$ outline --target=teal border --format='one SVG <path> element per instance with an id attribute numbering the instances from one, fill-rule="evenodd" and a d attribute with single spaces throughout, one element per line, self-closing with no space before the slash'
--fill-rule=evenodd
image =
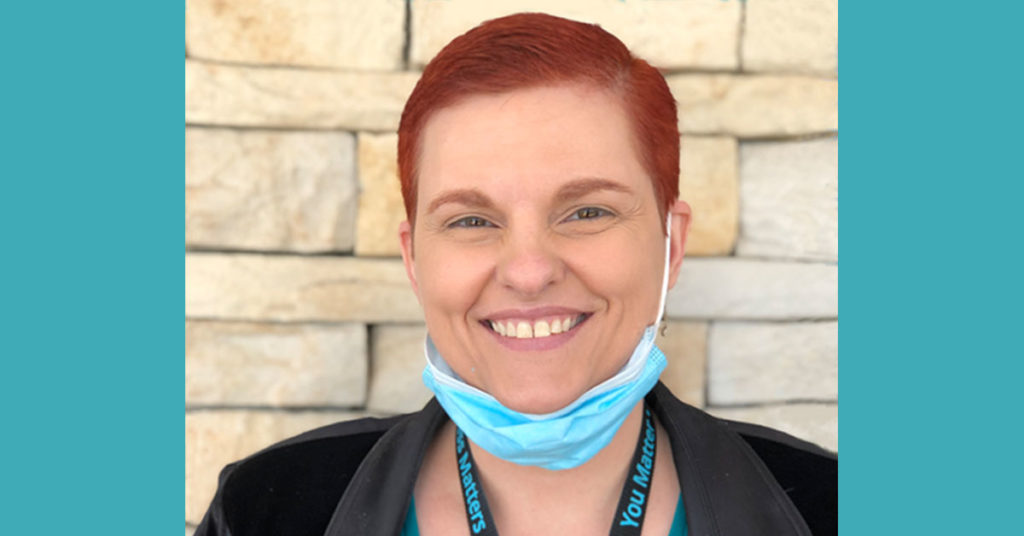
<path id="1" fill-rule="evenodd" d="M 842 534 L 1008 534 L 1020 531 L 1016 513 L 1020 503 L 1022 474 L 1018 441 L 1022 353 L 1015 339 L 1020 318 L 1019 205 L 1022 177 L 1019 164 L 1021 111 L 1021 7 L 1016 4 L 842 2 L 840 12 L 840 45 L 843 67 L 840 102 L 842 137 L 840 161 L 840 360 L 841 398 L 840 525 Z"/>
<path id="2" fill-rule="evenodd" d="M 1017 4 L 843 3 L 839 14 L 842 57 L 840 189 L 840 333 L 841 401 L 840 526 L 844 534 L 1004 534 L 1019 503 L 1022 469 L 1016 440 L 1021 374 L 1016 322 L 1020 300 L 1017 205 L 1022 200 L 1018 165 L 1021 86 L 1018 79 L 1021 9 Z M 6 52 L 2 224 L 4 257 L 3 372 L 0 376 L 0 407 L 4 410 L 5 533 L 152 532 L 181 523 L 183 337 L 181 67 L 182 12 L 173 4 L 128 2 L 68 3 L 59 5 L 14 3 L 6 7 L 0 42 Z"/>
<path id="3" fill-rule="evenodd" d="M 182 530 L 182 409 L 183 195 L 182 76 L 181 49 L 185 14 L 175 2 L 112 2 L 15 3 L 5 5 L 0 42 L 4 51 L 2 193 L 3 335 L 0 405 L 3 412 L 4 514 L 0 529 L 4 534 L 159 533 Z"/>

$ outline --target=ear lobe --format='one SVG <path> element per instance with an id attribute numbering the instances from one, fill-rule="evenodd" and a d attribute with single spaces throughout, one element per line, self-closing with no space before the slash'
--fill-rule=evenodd
<path id="1" fill-rule="evenodd" d="M 408 278 L 411 284 L 413 290 L 419 301 L 419 293 L 414 264 L 413 253 L 413 240 L 412 227 L 406 219 L 399 226 L 398 232 L 402 257 Z"/>
<path id="2" fill-rule="evenodd" d="M 670 269 L 668 287 L 673 288 L 676 284 L 685 252 L 685 245 L 691 217 L 691 210 L 689 206 L 685 201 L 677 200 L 670 209 L 671 216 L 670 260 L 669 259 Z"/>

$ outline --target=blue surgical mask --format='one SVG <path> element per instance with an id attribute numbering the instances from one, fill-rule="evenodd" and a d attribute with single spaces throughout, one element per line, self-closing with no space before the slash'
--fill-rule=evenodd
<path id="1" fill-rule="evenodd" d="M 667 227 L 665 262 L 660 300 L 656 322 L 646 328 L 626 363 L 615 375 L 590 389 L 565 407 L 547 414 L 527 414 L 507 408 L 491 395 L 464 382 L 443 359 L 428 334 L 425 344 L 427 365 L 423 373 L 423 379 L 453 422 L 475 443 L 493 455 L 516 464 L 539 466 L 552 471 L 573 468 L 586 462 L 608 445 L 632 409 L 654 386 L 667 363 L 664 355 L 654 344 L 657 329 L 663 313 L 668 284 L 671 220 L 670 214 Z"/>

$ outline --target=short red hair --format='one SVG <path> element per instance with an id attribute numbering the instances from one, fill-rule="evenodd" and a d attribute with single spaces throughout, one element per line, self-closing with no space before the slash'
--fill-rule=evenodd
<path id="1" fill-rule="evenodd" d="M 423 128 L 433 113 L 472 95 L 502 93 L 525 88 L 563 83 L 583 83 L 608 90 L 620 96 L 633 125 L 633 133 L 640 159 L 651 178 L 662 218 L 678 196 L 679 156 L 679 138 L 676 103 L 663 76 L 647 62 L 634 56 L 619 39 L 597 26 L 539 13 L 521 13 L 487 21 L 451 41 L 428 64 L 405 105 L 398 130 L 398 164 L 403 198 L 408 220 L 413 223 L 415 214 L 417 161 Z"/>

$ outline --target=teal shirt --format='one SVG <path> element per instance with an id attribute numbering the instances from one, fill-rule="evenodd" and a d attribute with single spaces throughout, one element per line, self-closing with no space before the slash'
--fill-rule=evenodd
<path id="1" fill-rule="evenodd" d="M 675 511 L 673 521 L 668 536 L 687 536 L 688 532 L 685 520 L 685 511 L 681 495 L 680 494 Z M 415 501 L 412 497 L 410 504 L 400 536 L 419 536 L 418 524 L 416 516 Z"/>

